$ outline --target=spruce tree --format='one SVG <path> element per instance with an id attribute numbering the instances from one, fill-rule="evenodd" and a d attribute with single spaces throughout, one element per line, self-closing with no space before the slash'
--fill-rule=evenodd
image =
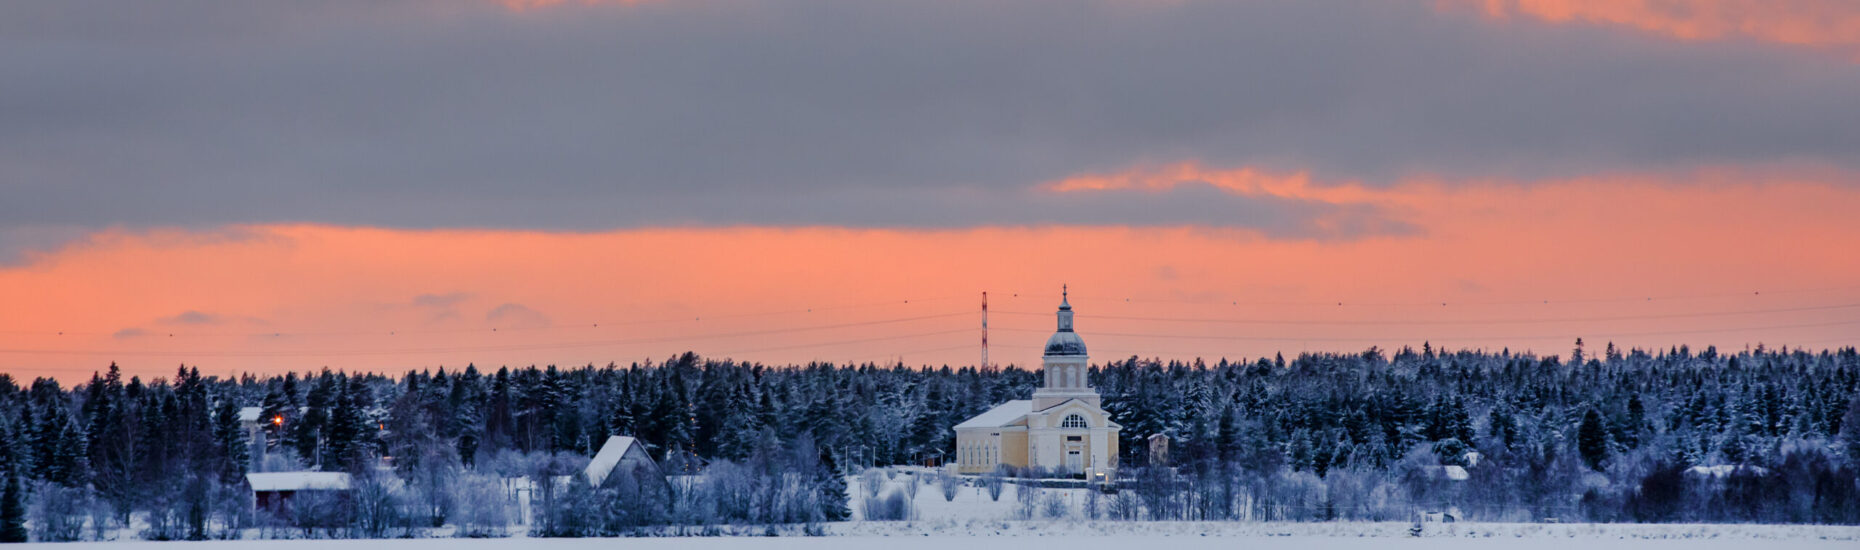
<path id="1" fill-rule="evenodd" d="M 9 468 L 4 474 L 6 479 L 4 493 L 0 495 L 0 543 L 20 543 L 29 542 L 25 525 L 25 516 L 24 495 L 17 475 Z"/>
<path id="2" fill-rule="evenodd" d="M 4 492 L 0 496 L 0 543 L 18 543 L 29 542 L 24 525 L 25 519 L 24 495 L 19 484 L 18 462 L 15 458 L 12 435 L 5 422 L 0 420 L 0 476 L 4 476 Z"/>
<path id="3" fill-rule="evenodd" d="M 213 420 L 213 434 L 216 445 L 217 474 L 221 484 L 236 485 L 243 480 L 250 458 L 249 442 L 238 416 L 239 408 L 229 399 L 222 399 L 215 410 Z"/>
<path id="4" fill-rule="evenodd" d="M 1591 469 L 1597 471 L 1602 471 L 1604 461 L 1608 458 L 1609 444 L 1607 430 L 1598 411 L 1591 407 L 1585 414 L 1578 430 L 1578 450 L 1585 464 Z"/>
<path id="5" fill-rule="evenodd" d="M 815 476 L 819 494 L 820 511 L 824 521 L 844 521 L 850 517 L 850 510 L 848 504 L 847 484 L 830 449 L 822 448 L 820 452 L 820 458 Z"/>

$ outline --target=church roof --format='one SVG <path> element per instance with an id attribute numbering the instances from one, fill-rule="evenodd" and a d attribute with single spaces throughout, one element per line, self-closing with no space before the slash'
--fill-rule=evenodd
<path id="1" fill-rule="evenodd" d="M 1032 400 L 1010 400 L 955 426 L 956 429 L 973 428 L 1004 427 L 1019 421 L 1032 412 Z"/>
<path id="2" fill-rule="evenodd" d="M 1087 351 L 1082 339 L 1073 329 L 1073 312 L 1069 302 L 1068 292 L 1062 285 L 1062 300 L 1057 313 L 1057 330 L 1048 340 L 1044 348 L 1044 355 L 1048 357 L 1065 356 L 1087 356 Z"/>
<path id="3" fill-rule="evenodd" d="M 1087 351 L 1081 337 L 1076 332 L 1068 331 L 1062 331 L 1053 333 L 1046 343 L 1044 350 L 1044 356 L 1087 356 Z"/>

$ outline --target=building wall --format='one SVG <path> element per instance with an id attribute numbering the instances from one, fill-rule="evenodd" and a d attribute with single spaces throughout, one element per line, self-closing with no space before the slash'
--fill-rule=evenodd
<path id="1" fill-rule="evenodd" d="M 1001 433 L 1001 447 L 1003 451 L 1001 455 L 1001 464 L 1017 467 L 1026 467 L 1028 463 L 1028 433 L 1025 429 Z"/>
<path id="2" fill-rule="evenodd" d="M 1024 428 L 1009 427 L 1005 428 L 971 428 L 957 431 L 958 473 L 980 474 L 994 471 L 998 465 L 1025 467 L 1027 459 L 1027 435 Z"/>

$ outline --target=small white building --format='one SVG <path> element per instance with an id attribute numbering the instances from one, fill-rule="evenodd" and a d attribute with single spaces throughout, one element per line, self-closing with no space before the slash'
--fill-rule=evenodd
<path id="1" fill-rule="evenodd" d="M 583 471 L 587 481 L 594 487 L 600 487 L 610 479 L 616 478 L 616 474 L 627 476 L 646 476 L 652 479 L 663 481 L 665 476 L 641 443 L 636 438 L 625 436 L 610 436 Z"/>

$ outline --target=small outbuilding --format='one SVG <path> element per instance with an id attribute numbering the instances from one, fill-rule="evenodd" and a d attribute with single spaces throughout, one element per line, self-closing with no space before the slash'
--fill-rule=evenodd
<path id="1" fill-rule="evenodd" d="M 664 482 L 665 476 L 644 447 L 636 438 L 625 436 L 610 436 L 590 462 L 584 472 L 587 481 L 594 487 L 600 487 L 617 474 L 637 478 L 642 476 Z"/>
<path id="2" fill-rule="evenodd" d="M 323 492 L 346 493 L 353 488 L 353 480 L 350 474 L 342 472 L 299 471 L 293 472 L 247 473 L 246 479 L 252 491 L 255 506 L 260 509 L 278 509 L 296 497 L 299 493 L 310 492 Z"/>

